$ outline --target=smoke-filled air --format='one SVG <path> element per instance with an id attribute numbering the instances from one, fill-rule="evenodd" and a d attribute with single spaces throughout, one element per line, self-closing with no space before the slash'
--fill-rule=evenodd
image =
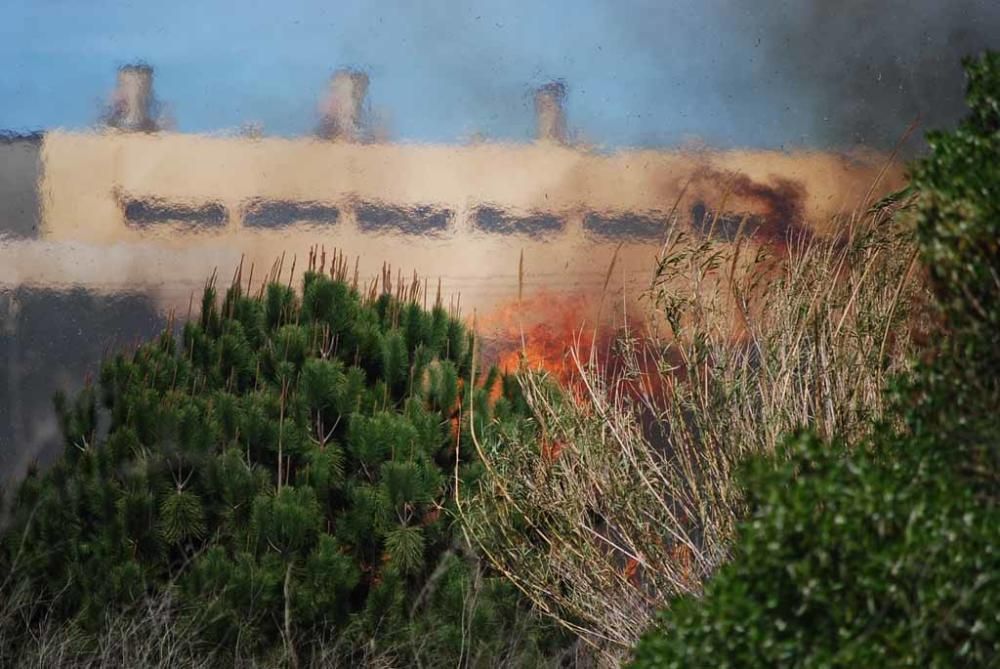
<path id="1" fill-rule="evenodd" d="M 992 666 L 1000 661 L 1000 601 L 998 428 L 1000 325 L 1000 5 L 983 0 L 738 3 L 734 1 L 295 2 L 53 3 L 13 0 L 0 13 L 0 667 L 551 667 Z"/>

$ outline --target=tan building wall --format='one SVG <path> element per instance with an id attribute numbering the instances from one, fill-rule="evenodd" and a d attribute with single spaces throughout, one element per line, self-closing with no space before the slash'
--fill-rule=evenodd
<path id="1" fill-rule="evenodd" d="M 127 226 L 120 198 L 157 198 L 176 203 L 221 203 L 230 214 L 224 235 L 240 235 L 242 207 L 253 198 L 331 203 L 349 210 L 351 202 L 380 202 L 404 206 L 431 205 L 449 209 L 457 214 L 450 233 L 467 230 L 467 212 L 484 202 L 517 212 L 548 212 L 573 220 L 591 211 L 628 212 L 670 211 L 686 183 L 691 182 L 678 210 L 685 214 L 693 201 L 702 200 L 710 207 L 767 214 L 753 196 L 733 191 L 727 195 L 727 178 L 734 173 L 745 175 L 761 191 L 778 188 L 781 179 L 801 186 L 801 216 L 812 225 L 821 227 L 833 216 L 856 208 L 881 167 L 878 156 L 850 157 L 825 153 L 624 151 L 605 155 L 546 144 L 484 144 L 468 146 L 342 143 L 280 138 L 248 139 L 175 134 L 75 134 L 54 131 L 45 136 L 43 151 L 44 234 L 47 238 L 110 242 L 143 238 L 148 232 Z M 184 244 L 190 237 L 170 235 L 166 242 Z"/>
<path id="2" fill-rule="evenodd" d="M 699 203 L 709 210 L 754 213 L 782 224 L 768 234 L 783 235 L 788 224 L 828 232 L 834 216 L 856 210 L 882 166 L 880 156 L 851 157 L 819 153 L 671 151 L 636 150 L 604 154 L 550 143 L 449 145 L 364 144 L 295 139 L 105 132 L 99 133 L 49 132 L 42 143 L 41 238 L 36 244 L 0 250 L 0 283 L 63 283 L 105 290 L 136 289 L 161 291 L 186 304 L 188 292 L 216 267 L 226 276 L 244 256 L 246 266 L 267 267 L 282 253 L 303 263 L 311 246 L 337 247 L 359 258 L 362 277 L 376 276 L 384 262 L 442 283 L 445 293 L 463 293 L 463 303 L 485 309 L 517 293 L 519 259 L 523 252 L 526 288 L 585 293 L 600 287 L 617 249 L 621 284 L 640 290 L 648 282 L 662 233 L 671 210 L 681 225 L 690 225 L 692 211 Z M 336 220 L 310 224 L 249 226 L 247 213 L 261 203 L 306 211 L 336 211 Z M 172 210 L 195 221 L 168 222 Z M 899 176 L 893 174 L 882 187 L 892 186 Z"/>

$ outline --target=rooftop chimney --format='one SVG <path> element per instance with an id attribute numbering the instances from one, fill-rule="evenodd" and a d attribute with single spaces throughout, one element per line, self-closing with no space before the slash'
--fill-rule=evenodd
<path id="1" fill-rule="evenodd" d="M 369 82 L 367 74 L 357 70 L 343 69 L 335 72 L 331 79 L 328 94 L 322 105 L 322 118 L 319 129 L 319 135 L 327 139 L 346 141 L 360 141 L 362 133 L 362 115 L 364 99 L 367 93 Z"/>
<path id="2" fill-rule="evenodd" d="M 560 81 L 555 81 L 543 85 L 536 90 L 535 97 L 535 106 L 537 129 L 537 137 L 539 141 L 562 143 L 566 143 L 566 123 L 563 105 L 566 94 L 566 86 Z"/>
<path id="3" fill-rule="evenodd" d="M 127 131 L 151 132 L 157 129 L 153 114 L 154 103 L 153 90 L 153 68 L 144 64 L 134 64 L 120 67 L 118 71 L 117 86 L 113 96 L 107 125 Z"/>

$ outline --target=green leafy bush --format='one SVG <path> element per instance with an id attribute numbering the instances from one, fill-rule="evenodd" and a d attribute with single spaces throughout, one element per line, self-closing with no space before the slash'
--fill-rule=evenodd
<path id="1" fill-rule="evenodd" d="M 720 667 L 995 666 L 1000 659 L 1000 507 L 1000 384 L 1000 279 L 1000 53 L 968 62 L 970 115 L 955 132 L 930 134 L 931 155 L 914 166 L 913 182 L 920 192 L 916 218 L 921 255 L 934 285 L 944 332 L 935 355 L 896 383 L 892 396 L 895 417 L 862 444 L 829 443 L 806 433 L 790 440 L 784 457 L 756 460 L 747 464 L 742 481 L 752 512 L 741 528 L 732 561 L 711 578 L 702 596 L 676 600 L 637 647 L 635 667 Z"/>
<path id="2" fill-rule="evenodd" d="M 470 334 L 439 305 L 430 311 L 387 295 L 367 299 L 343 282 L 312 271 L 305 276 L 301 300 L 288 286 L 273 282 L 255 298 L 234 283 L 219 306 L 213 284 L 206 287 L 200 317 L 128 353 L 120 353 L 103 364 L 99 386 L 90 386 L 72 401 L 59 400 L 66 453 L 45 474 L 34 472 L 18 489 L 0 547 L 3 596 L 28 592 L 36 604 L 0 618 L 5 666 L 13 662 L 34 626 L 57 621 L 97 636 L 112 613 L 169 595 L 182 612 L 197 619 L 198 641 L 224 659 L 247 655 L 294 662 L 323 639 L 335 644 L 337 658 L 348 663 L 359 653 L 400 663 L 456 664 L 459 659 L 484 666 L 518 652 L 518 662 L 534 663 L 542 635 L 511 586 L 485 573 L 452 529 L 454 485 L 470 485 L 481 471 L 471 449 L 458 449 L 470 429 L 461 408 L 474 401 L 485 416 L 478 430 L 520 419 L 509 400 L 499 402 L 500 415 L 493 415 L 488 387 L 463 388 L 473 356 Z"/>

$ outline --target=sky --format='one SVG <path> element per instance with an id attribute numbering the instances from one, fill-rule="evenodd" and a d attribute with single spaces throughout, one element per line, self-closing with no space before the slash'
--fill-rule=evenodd
<path id="1" fill-rule="evenodd" d="M 926 126 L 949 125 L 961 113 L 962 81 L 959 57 L 989 47 L 1000 48 L 1000 2 L 993 0 L 473 0 L 376 1 L 372 0 L 173 0 L 169 2 L 105 0 L 0 0 L 0 130 L 20 132 L 60 127 L 85 128 L 95 123 L 114 86 L 117 66 L 142 60 L 155 68 L 155 90 L 176 130 L 187 132 L 231 132 L 248 123 L 258 124 L 266 134 L 297 135 L 312 132 L 319 119 L 318 107 L 332 70 L 347 66 L 363 69 L 370 75 L 369 103 L 378 131 L 394 140 L 412 142 L 462 142 L 474 136 L 523 142 L 534 134 L 532 87 L 556 78 L 566 82 L 568 124 L 577 142 L 606 147 L 701 145 L 760 148 L 847 148 L 856 144 L 889 147 L 917 115 Z"/>

